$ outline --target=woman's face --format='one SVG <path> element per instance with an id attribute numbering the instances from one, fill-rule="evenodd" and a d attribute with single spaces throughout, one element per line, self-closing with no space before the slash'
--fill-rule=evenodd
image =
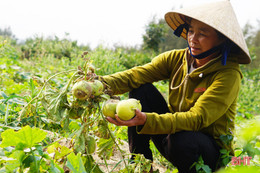
<path id="1" fill-rule="evenodd" d="M 190 25 L 190 26 L 187 37 L 190 48 L 193 55 L 198 55 L 220 44 L 221 44 L 222 41 L 218 36 L 217 32 L 211 27 L 199 21 L 192 19 Z"/>

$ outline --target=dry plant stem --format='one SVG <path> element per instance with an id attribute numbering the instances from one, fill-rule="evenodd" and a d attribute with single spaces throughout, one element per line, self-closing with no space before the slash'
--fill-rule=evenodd
<path id="1" fill-rule="evenodd" d="M 25 107 L 23 109 L 24 112 L 25 108 L 27 108 L 29 104 L 31 104 L 34 100 L 38 99 L 46 85 L 51 79 L 61 74 L 70 72 L 75 71 L 76 71 L 72 76 L 68 84 L 67 85 L 66 90 L 65 88 L 65 92 L 68 88 L 73 78 L 79 71 L 80 70 L 78 70 L 72 69 L 74 70 L 65 71 L 57 73 L 49 78 L 44 84 L 40 91 L 37 95 L 37 96 L 34 97 L 31 101 L 27 103 Z"/>
<path id="2" fill-rule="evenodd" d="M 123 159 L 123 161 L 128 172 L 129 172 L 126 162 L 124 158 L 124 156 L 123 152 L 117 143 L 113 135 L 108 126 L 108 124 L 103 114 L 101 112 L 102 119 L 104 120 L 109 133 L 113 141 L 120 152 L 121 155 Z M 99 105 L 99 110 L 101 110 L 100 106 Z"/>
<path id="3" fill-rule="evenodd" d="M 89 121 L 84 122 L 82 125 L 84 124 L 89 125 L 95 122 L 98 118 L 98 115 L 94 120 L 87 122 Z"/>

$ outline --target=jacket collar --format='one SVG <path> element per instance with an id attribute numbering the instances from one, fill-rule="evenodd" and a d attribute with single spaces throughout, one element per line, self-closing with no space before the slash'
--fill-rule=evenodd
<path id="1" fill-rule="evenodd" d="M 188 77 L 193 79 L 197 79 L 198 80 L 203 78 L 209 74 L 226 69 L 232 69 L 237 70 L 240 74 L 242 79 L 242 74 L 239 67 L 236 56 L 232 55 L 231 54 L 228 58 L 227 64 L 225 66 L 221 64 L 221 59 L 222 55 L 220 55 L 217 57 L 211 60 L 204 65 L 198 68 L 197 68 L 189 74 L 188 73 L 189 67 L 193 60 L 193 58 L 194 57 L 190 56 L 188 49 L 186 49 L 182 64 L 179 67 L 172 79 L 171 84 L 171 89 L 176 89 L 180 87 Z M 180 76 L 182 73 L 184 77 L 182 81 L 178 86 L 174 87 L 173 86 L 174 83 L 179 74 Z"/>

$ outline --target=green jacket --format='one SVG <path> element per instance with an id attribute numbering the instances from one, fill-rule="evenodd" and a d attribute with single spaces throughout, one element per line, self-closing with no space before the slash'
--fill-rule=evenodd
<path id="1" fill-rule="evenodd" d="M 229 150 L 233 153 L 232 144 L 226 145 L 220 140 L 220 135 L 232 135 L 234 130 L 234 121 L 236 113 L 236 104 L 241 82 L 242 76 L 236 56 L 230 55 L 225 66 L 221 64 L 221 58 L 216 58 L 199 68 L 188 74 L 188 62 L 192 61 L 186 49 L 182 49 L 165 52 L 156 57 L 149 63 L 145 65 L 136 67 L 125 71 L 116 73 L 112 75 L 103 76 L 103 80 L 111 87 L 115 94 L 121 94 L 130 91 L 134 88 L 138 88 L 141 84 L 148 83 L 152 83 L 156 81 L 169 79 L 169 96 L 168 105 L 171 112 L 166 114 L 146 113 L 147 119 L 144 125 L 137 128 L 138 133 L 143 134 L 172 134 L 181 131 L 200 131 L 206 134 L 212 135 L 220 146 Z"/>

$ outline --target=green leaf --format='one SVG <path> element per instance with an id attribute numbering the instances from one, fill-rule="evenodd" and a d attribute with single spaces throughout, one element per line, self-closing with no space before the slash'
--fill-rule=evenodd
<path id="1" fill-rule="evenodd" d="M 114 142 L 112 139 L 113 138 L 106 139 L 100 138 L 99 142 L 98 143 L 98 153 L 99 157 L 109 159 L 112 155 L 113 154 Z"/>
<path id="2" fill-rule="evenodd" d="M 12 129 L 9 129 L 5 131 L 1 134 L 2 140 L 0 147 L 4 147 L 15 146 L 19 145 L 24 146 L 21 148 L 30 148 L 34 146 L 36 144 L 42 141 L 46 136 L 47 134 L 48 133 L 38 128 L 31 128 L 31 127 L 27 125 L 20 130 L 16 132 Z"/>
<path id="3" fill-rule="evenodd" d="M 259 166 L 232 166 L 228 167 L 224 169 L 221 169 L 217 172 L 220 173 L 258 173 L 260 172 L 259 170 Z"/>
<path id="4" fill-rule="evenodd" d="M 79 130 L 75 131 L 74 140 L 75 138 L 75 143 L 73 147 L 75 152 L 77 153 L 79 152 L 84 154 L 84 152 L 85 154 L 87 150 L 88 152 L 89 147 L 88 149 L 88 141 L 90 138 L 89 139 L 87 132 L 86 134 L 86 129 L 88 125 L 87 123 L 84 123 L 80 128 Z M 92 148 L 94 146 L 92 145 L 91 145 L 92 147 L 90 147 L 90 148 L 94 149 Z M 91 143 L 89 144 L 94 144 L 92 143 Z"/>
<path id="5" fill-rule="evenodd" d="M 103 120 L 98 120 L 98 136 L 102 138 L 108 139 L 110 136 L 109 130 L 105 121 Z M 119 131 L 117 134 L 118 139 L 119 138 L 123 135 L 125 134 L 121 134 Z"/>
<path id="6" fill-rule="evenodd" d="M 260 148 L 260 142 L 258 140 L 255 145 L 256 147 Z"/>
<path id="7" fill-rule="evenodd" d="M 67 160 L 68 158 L 66 165 L 73 173 L 87 173 L 84 167 L 84 165 L 82 159 L 80 155 L 80 154 L 79 152 L 76 156 L 73 152 L 67 156 Z"/>
<path id="8" fill-rule="evenodd" d="M 31 77 L 29 83 L 29 84 L 32 96 L 32 98 L 36 96 L 36 91 L 35 93 L 36 88 L 34 84 L 34 81 Z"/>
<path id="9" fill-rule="evenodd" d="M 101 96 L 100 94 L 100 97 L 105 99 L 106 100 L 110 99 L 110 96 L 106 94 L 102 94 Z"/>
<path id="10" fill-rule="evenodd" d="M 80 128 L 80 124 L 79 126 L 78 122 L 74 121 L 71 121 L 69 124 L 69 129 L 72 131 L 79 130 Z"/>
<path id="11" fill-rule="evenodd" d="M 145 158 L 143 154 L 136 154 L 134 159 L 133 162 L 132 164 L 131 162 L 131 167 L 133 167 L 129 169 L 134 169 L 134 172 L 149 172 L 151 168 L 151 162 L 150 160 Z"/>
<path id="12" fill-rule="evenodd" d="M 17 150 L 15 151 L 13 151 L 13 152 L 9 157 L 16 159 L 19 163 L 21 166 L 23 162 L 26 157 L 25 153 L 23 152 L 25 151 Z"/>
<path id="13" fill-rule="evenodd" d="M 198 172 L 202 167 L 200 164 L 196 164 L 195 167 Z"/>
<path id="14" fill-rule="evenodd" d="M 242 150 L 235 150 L 235 157 L 239 157 L 243 152 Z"/>
<path id="15" fill-rule="evenodd" d="M 5 98 L 3 99 L 7 99 L 9 97 L 2 91 L 0 92 L 2 96 L 3 97 Z"/>
<path id="16" fill-rule="evenodd" d="M 15 172 L 15 171 L 20 165 L 18 161 L 17 160 L 13 160 L 8 162 L 7 162 L 5 166 L 5 167 L 7 171 L 5 172 Z"/>
<path id="17" fill-rule="evenodd" d="M 50 153 L 48 154 L 55 153 L 55 160 L 61 159 L 73 151 L 65 146 L 60 145 L 58 142 L 56 142 L 54 143 L 47 148 L 47 152 Z"/>
<path id="18" fill-rule="evenodd" d="M 221 135 L 220 138 L 223 143 L 227 145 L 229 145 L 232 140 L 233 140 L 233 136 L 228 134 L 226 135 Z"/>
<path id="19" fill-rule="evenodd" d="M 51 160 L 51 167 L 49 171 L 49 173 L 64 173 L 64 170 L 61 168 L 55 163 L 53 162 L 55 161 Z"/>
<path id="20" fill-rule="evenodd" d="M 26 98 L 15 94 L 11 94 L 9 97 L 7 96 L 2 92 L 2 96 L 6 99 L 1 100 L 4 101 L 2 102 L 6 104 L 8 101 L 9 104 L 16 103 L 22 105 L 26 105 L 26 102 L 19 100 L 20 99 L 26 100 L 24 99 Z"/>
<path id="21" fill-rule="evenodd" d="M 260 135 L 260 120 L 256 120 L 254 119 L 248 122 L 248 126 L 242 129 L 241 130 L 240 135 L 245 142 L 249 142 L 253 140 L 255 139 L 253 138 L 257 138 L 255 137 Z"/>
<path id="22" fill-rule="evenodd" d="M 24 166 L 25 168 L 30 167 L 31 164 L 35 162 L 33 161 L 35 161 L 33 156 L 31 155 L 30 155 L 26 157 L 23 162 L 24 164 Z"/>
<path id="23" fill-rule="evenodd" d="M 84 165 L 86 169 L 87 170 L 89 171 L 87 172 L 99 173 L 103 173 L 100 169 L 99 167 L 93 158 L 93 156 L 91 155 L 84 155 L 86 156 L 82 157 L 83 163 L 84 161 Z"/>
<path id="24" fill-rule="evenodd" d="M 26 148 L 26 144 L 22 143 L 18 143 L 15 147 L 16 150 L 24 150 Z"/>
<path id="25" fill-rule="evenodd" d="M 224 165 L 227 165 L 230 161 L 231 160 L 227 157 L 225 157 L 222 161 Z"/>
<path id="26" fill-rule="evenodd" d="M 17 150 L 15 151 L 7 157 L 0 157 L 1 158 L 0 161 L 0 166 L 3 162 L 4 164 L 5 165 L 3 170 L 5 170 L 5 172 L 15 172 L 16 169 L 20 166 L 21 166 L 23 161 L 25 157 L 25 153 L 23 151 L 19 151 Z"/>
<path id="27" fill-rule="evenodd" d="M 243 152 L 247 152 L 248 156 L 251 156 L 253 159 L 255 155 L 259 155 L 260 153 L 259 149 L 258 149 L 253 146 L 255 145 L 251 143 L 247 143 L 243 148 Z"/>
<path id="28" fill-rule="evenodd" d="M 4 104 L 0 104 L 0 115 L 5 115 L 5 110 L 6 106 Z"/>
<path id="29" fill-rule="evenodd" d="M 220 149 L 220 153 L 225 155 L 229 153 L 226 149 Z"/>
<path id="30" fill-rule="evenodd" d="M 48 115 L 49 118 L 55 121 L 60 121 L 63 117 L 64 119 L 65 112 L 68 106 L 67 93 L 63 91 L 66 89 L 62 88 L 60 93 L 51 89 L 47 90 L 41 100 L 41 102 Z"/>
<path id="31" fill-rule="evenodd" d="M 205 172 L 206 173 L 211 173 L 211 170 L 209 166 L 207 165 L 203 165 L 202 168 Z"/>
<path id="32" fill-rule="evenodd" d="M 43 156 L 44 153 L 41 145 L 36 145 L 36 147 L 35 145 L 36 149 L 41 157 L 42 156 Z"/>

